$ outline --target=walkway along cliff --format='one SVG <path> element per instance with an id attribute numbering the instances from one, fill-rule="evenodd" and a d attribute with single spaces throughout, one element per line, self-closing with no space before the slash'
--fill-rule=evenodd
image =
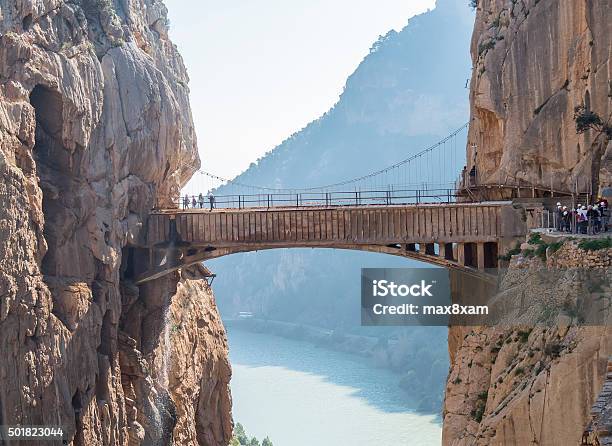
<path id="1" fill-rule="evenodd" d="M 199 164 L 196 142 L 188 100 L 187 76 L 181 58 L 167 36 L 166 9 L 160 0 L 105 0 L 14 2 L 1 0 L 0 11 L 0 265 L 0 425 L 62 425 L 73 445 L 166 445 L 172 435 L 177 444 L 227 445 L 232 429 L 226 337 L 211 293 L 198 266 L 176 272 L 140 287 L 129 280 L 129 246 L 141 243 L 150 209 L 171 202 Z"/>

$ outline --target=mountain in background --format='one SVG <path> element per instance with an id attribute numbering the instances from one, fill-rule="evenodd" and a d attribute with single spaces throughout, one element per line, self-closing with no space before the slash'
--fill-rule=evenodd
<path id="1" fill-rule="evenodd" d="M 469 48 L 474 15 L 465 2 L 454 0 L 439 0 L 436 9 L 414 17 L 401 32 L 392 31 L 381 37 L 348 80 L 339 100 L 332 109 L 265 155 L 234 180 L 240 183 L 279 188 L 295 188 L 327 184 L 366 174 L 405 158 L 449 134 L 469 120 L 468 90 L 464 87 L 472 69 Z M 400 328 L 360 327 L 360 267 L 412 267 L 425 265 L 408 259 L 376 254 L 335 250 L 282 249 L 267 252 L 239 254 L 210 261 L 209 265 L 218 275 L 213 287 L 223 317 L 231 317 L 240 311 L 251 311 L 260 317 L 331 329 L 335 332 L 402 339 L 403 353 L 381 361 L 414 382 L 410 392 L 422 392 L 422 406 L 434 411 L 440 408 L 448 368 L 446 330 L 439 327 Z M 216 195 L 234 193 L 230 185 L 216 190 Z M 456 165 L 451 167 L 458 175 L 465 157 L 458 157 Z M 457 143 L 461 154 L 466 143 L 464 135 Z"/>
<path id="2" fill-rule="evenodd" d="M 468 90 L 465 86 L 471 71 L 469 48 L 474 13 L 460 0 L 439 0 L 436 8 L 429 12 L 413 17 L 401 32 L 391 31 L 374 43 L 369 53 L 348 80 L 338 102 L 325 114 L 281 143 L 235 179 L 239 183 L 280 188 L 293 188 L 315 186 L 364 174 L 393 163 L 440 139 L 469 120 Z M 222 187 L 217 193 L 225 193 Z"/>

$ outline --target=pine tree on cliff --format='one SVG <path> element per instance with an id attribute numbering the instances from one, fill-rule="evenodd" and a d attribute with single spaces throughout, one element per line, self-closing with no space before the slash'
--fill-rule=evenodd
<path id="1" fill-rule="evenodd" d="M 588 109 L 585 105 L 581 105 L 574 108 L 574 119 L 576 123 L 576 131 L 579 135 L 591 129 L 600 134 L 605 134 L 608 141 L 612 136 L 612 126 L 610 123 L 610 116 L 606 122 L 596 113 Z"/>

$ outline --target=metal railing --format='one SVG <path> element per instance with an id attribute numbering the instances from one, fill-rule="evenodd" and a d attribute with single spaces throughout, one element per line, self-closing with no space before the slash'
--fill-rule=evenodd
<path id="1" fill-rule="evenodd" d="M 393 205 L 416 204 L 451 203 L 456 201 L 455 189 L 449 188 L 441 188 L 439 189 L 418 189 L 350 191 L 340 192 L 311 192 L 237 195 L 225 195 L 215 196 L 212 204 L 209 196 L 203 196 L 202 200 L 194 195 L 180 198 L 178 204 L 181 209 L 208 209 L 212 208 L 221 209 L 265 208 L 284 207 L 305 207 L 309 206 L 328 207 L 332 206 Z M 186 207 L 185 197 L 189 201 Z"/>
<path id="2" fill-rule="evenodd" d="M 470 175 L 465 166 L 455 184 L 456 190 L 466 191 L 475 190 L 506 189 L 515 190 L 517 193 L 517 197 L 521 198 L 521 191 L 527 191 L 527 195 L 523 195 L 523 198 L 527 198 L 530 192 L 534 199 L 536 196 L 536 191 L 541 193 L 550 197 L 559 197 L 568 196 L 581 197 L 579 196 L 591 197 L 592 193 L 589 182 L 586 190 L 580 191 L 578 183 L 575 184 L 574 190 L 564 189 L 555 189 L 552 184 L 549 186 L 530 182 L 512 175 L 506 174 L 504 179 L 497 182 L 493 181 L 481 183 L 477 174 Z"/>

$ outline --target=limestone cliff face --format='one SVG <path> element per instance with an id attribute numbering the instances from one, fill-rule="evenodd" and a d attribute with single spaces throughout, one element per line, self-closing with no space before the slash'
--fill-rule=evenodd
<path id="1" fill-rule="evenodd" d="M 449 334 L 449 350 L 451 358 L 451 370 L 448 378 L 445 398 L 443 444 L 456 446 L 481 445 L 578 445 L 589 422 L 591 410 L 606 378 L 609 356 L 612 352 L 612 329 L 608 326 L 575 327 L 568 324 L 573 308 L 578 309 L 581 298 L 590 293 L 592 302 L 611 294 L 609 280 L 596 287 L 585 284 L 577 268 L 604 268 L 608 275 L 612 264 L 612 249 L 588 253 L 578 248 L 575 243 L 567 242 L 560 250 L 549 256 L 546 265 L 536 258 L 514 257 L 501 285 L 503 302 L 518 302 L 517 313 L 498 327 L 451 327 Z M 519 324 L 522 317 L 531 311 L 534 303 L 539 307 L 538 314 L 549 317 L 552 326 Z M 555 268 L 557 281 L 551 285 L 549 280 L 543 282 L 537 278 L 548 268 Z"/>
<path id="2" fill-rule="evenodd" d="M 598 188 L 612 185 L 612 145 L 606 135 L 591 130 L 577 136 L 573 116 L 575 106 L 583 105 L 605 119 L 610 119 L 612 90 L 610 75 L 610 51 L 612 40 L 609 2 L 605 0 L 582 1 L 522 0 L 479 0 L 471 48 L 473 63 L 471 82 L 471 120 L 468 141 L 468 169 L 476 164 L 478 181 L 482 183 L 527 184 L 565 191 L 577 189 L 581 192 L 592 190 L 596 194 Z"/>
<path id="3" fill-rule="evenodd" d="M 589 420 L 591 408 L 601 388 L 606 371 L 607 357 L 612 351 L 612 331 L 598 327 L 564 330 L 520 327 L 516 329 L 451 329 L 453 340 L 450 344 L 452 363 L 446 394 L 443 437 L 443 445 L 497 445 L 501 446 L 518 445 L 578 445 Z"/>
<path id="4" fill-rule="evenodd" d="M 221 445 L 229 442 L 231 424 L 226 341 L 213 299 L 197 269 L 171 275 L 138 288 L 129 281 L 130 247 L 140 240 L 148 211 L 156 206 L 168 205 L 199 164 L 188 99 L 187 75 L 177 50 L 168 39 L 165 6 L 158 0 L 0 1 L 0 333 L 0 424 L 63 425 L 73 445 L 167 444 L 173 436 L 185 444 Z M 181 304 L 182 329 L 163 336 Z"/>
<path id="5" fill-rule="evenodd" d="M 575 106 L 583 106 L 609 121 L 611 112 L 610 53 L 611 43 L 609 2 L 603 0 L 581 1 L 517 0 L 478 0 L 472 43 L 471 114 L 467 154 L 468 172 L 475 165 L 477 182 L 537 186 L 559 190 L 597 193 L 612 182 L 612 146 L 607 135 L 592 130 L 577 136 L 574 115 Z M 603 327 L 551 329 L 541 327 L 469 328 L 452 327 L 449 333 L 451 368 L 446 390 L 443 439 L 445 445 L 563 445 L 578 444 L 589 417 L 590 409 L 604 380 L 608 356 L 612 351 L 612 331 Z M 549 294 L 525 277 L 521 270 L 509 272 L 507 285 L 514 295 L 529 299 Z M 563 296 L 573 290 L 571 277 L 555 287 L 556 295 Z M 597 266 L 582 253 L 576 266 L 587 268 Z"/>

